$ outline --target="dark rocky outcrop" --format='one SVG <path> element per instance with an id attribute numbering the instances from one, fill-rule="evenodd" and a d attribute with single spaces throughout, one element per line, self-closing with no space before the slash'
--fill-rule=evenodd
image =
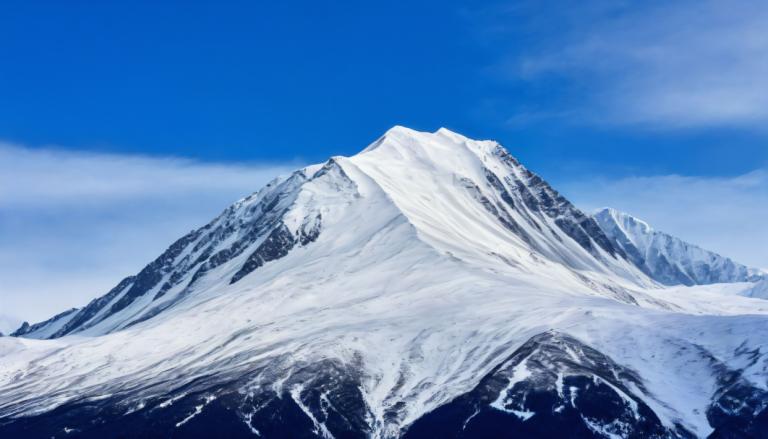
<path id="1" fill-rule="evenodd" d="M 656 414 L 630 388 L 644 390 L 642 382 L 636 373 L 613 362 L 610 358 L 569 336 L 552 331 L 533 337 L 481 380 L 473 390 L 425 415 L 410 426 L 404 436 L 408 439 L 439 438 L 598 438 L 611 437 L 634 438 L 686 438 L 695 436 L 682 427 L 670 429 L 663 425 Z"/>

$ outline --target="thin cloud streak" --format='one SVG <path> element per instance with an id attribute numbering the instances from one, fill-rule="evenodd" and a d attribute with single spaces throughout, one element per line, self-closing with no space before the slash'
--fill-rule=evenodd
<path id="1" fill-rule="evenodd" d="M 576 107 L 544 110 L 557 114 L 565 110 L 578 110 L 577 121 L 602 125 L 629 124 L 658 129 L 732 126 L 762 129 L 768 118 L 768 34 L 764 31 L 768 18 L 768 3 L 754 0 L 725 1 L 721 0 L 689 1 L 616 4 L 610 7 L 580 7 L 577 12 L 562 13 L 551 23 L 532 24 L 524 31 L 542 36 L 531 48 L 501 61 L 496 70 L 510 80 L 531 82 L 555 80 L 575 94 Z M 515 9 L 515 19 L 535 22 L 536 8 Z"/>
<path id="2" fill-rule="evenodd" d="M 204 163 L 182 158 L 138 156 L 79 152 L 55 149 L 31 149 L 12 144 L 0 143 L 0 208 L 21 207 L 76 205 L 92 203 L 111 203 L 139 198 L 160 199 L 175 195 L 189 196 L 192 191 L 204 194 L 230 191 L 234 188 L 250 187 L 254 191 L 254 184 L 262 184 L 265 176 L 275 176 L 297 166 L 253 164 L 247 165 Z"/>

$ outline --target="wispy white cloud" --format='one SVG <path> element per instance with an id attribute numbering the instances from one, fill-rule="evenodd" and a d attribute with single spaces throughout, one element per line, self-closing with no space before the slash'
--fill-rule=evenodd
<path id="1" fill-rule="evenodd" d="M 584 122 L 604 124 L 637 124 L 658 128 L 733 126 L 762 128 L 768 119 L 768 34 L 765 30 L 768 22 L 768 2 L 756 0 L 684 0 L 672 2 L 587 2 L 579 7 L 546 14 L 551 21 L 536 21 L 536 8 L 513 9 L 516 21 L 507 23 L 512 28 L 524 20 L 528 25 L 523 31 L 539 36 L 526 50 L 519 51 L 501 62 L 501 71 L 511 79 L 534 81 L 553 78 L 562 80 L 576 97 L 567 104 L 578 110 L 578 118 Z M 549 2 L 539 8 L 558 9 Z"/>
<path id="2" fill-rule="evenodd" d="M 233 201 L 257 190 L 269 180 L 298 166 L 294 164 L 262 164 L 240 165 L 208 163 L 172 157 L 164 158 L 114 154 L 101 154 L 53 149 L 32 149 L 16 145 L 0 144 L 0 312 L 10 319 L 41 320 L 70 307 L 83 305 L 90 299 L 106 292 L 124 276 L 135 273 L 183 234 L 206 223 Z"/>
<path id="3" fill-rule="evenodd" d="M 760 268 L 768 266 L 768 221 L 768 169 L 759 169 L 743 175 L 732 177 L 702 177 L 674 175 L 630 177 L 615 179 L 595 179 L 561 184 L 564 194 L 585 210 L 592 210 L 606 206 L 614 207 L 645 220 L 656 228 L 708 249 L 730 257 L 739 262 Z"/>
<path id="4" fill-rule="evenodd" d="M 266 176 L 273 176 L 288 169 L 285 165 L 267 165 L 259 164 L 245 165 L 206 163 L 182 158 L 168 157 L 156 157 L 78 152 L 59 149 L 32 149 L 6 143 L 0 143 L 0 207 L 60 206 L 71 204 L 81 206 L 85 203 L 111 203 L 139 198 L 163 199 L 172 196 L 190 196 L 194 193 L 204 196 L 221 192 L 229 192 L 262 184 Z"/>

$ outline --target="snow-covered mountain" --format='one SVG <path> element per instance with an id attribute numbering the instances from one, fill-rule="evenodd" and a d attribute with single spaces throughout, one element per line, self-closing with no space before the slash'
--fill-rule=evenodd
<path id="1" fill-rule="evenodd" d="M 652 278 L 665 285 L 701 285 L 717 283 L 748 282 L 756 282 L 767 277 L 766 274 L 757 269 L 739 264 L 728 258 L 686 242 L 678 238 L 654 229 L 647 223 L 630 215 L 611 208 L 603 208 L 594 214 L 594 218 L 615 247 L 622 249 L 631 261 Z"/>
<path id="2" fill-rule="evenodd" d="M 354 158 L 334 157 L 324 164 L 303 168 L 286 177 L 274 180 L 259 192 L 235 203 L 209 224 L 182 237 L 136 275 L 122 280 L 116 287 L 79 310 L 70 310 L 40 324 L 24 327 L 14 334 L 32 338 L 57 338 L 68 334 L 99 335 L 126 328 L 148 319 L 214 285 L 236 283 L 263 264 L 286 255 L 294 248 L 306 247 L 324 233 L 330 215 L 337 215 L 340 229 L 334 236 L 344 236 L 344 226 L 358 221 L 370 224 L 372 214 L 405 223 L 405 227 L 436 250 L 482 265 L 503 263 L 519 270 L 527 264 L 552 264 L 556 271 L 566 269 L 581 282 L 605 283 L 607 294 L 623 294 L 620 287 L 644 282 L 646 278 L 627 262 L 622 249 L 616 249 L 591 217 L 581 212 L 494 142 L 472 142 L 445 129 L 428 135 L 397 127 Z M 348 206 L 364 209 L 375 208 L 378 213 L 358 212 Z M 595 271 L 608 277 L 594 277 Z"/>
<path id="3" fill-rule="evenodd" d="M 695 437 L 764 434 L 768 417 L 768 358 L 762 350 L 768 337 L 768 301 L 690 288 L 684 293 L 662 288 L 605 234 L 594 218 L 580 211 L 494 141 L 475 141 L 444 129 L 428 134 L 397 126 L 354 157 L 337 157 L 275 180 L 260 191 L 235 203 L 209 224 L 182 237 L 152 263 L 90 304 L 0 339 L 0 437 L 249 437 L 366 438 L 498 437 L 499 433 L 525 437 L 625 437 Z"/>

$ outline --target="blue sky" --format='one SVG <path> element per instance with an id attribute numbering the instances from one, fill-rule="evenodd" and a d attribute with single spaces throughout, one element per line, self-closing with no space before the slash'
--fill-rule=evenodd
<path id="1" fill-rule="evenodd" d="M 353 155 L 395 123 L 431 132 L 442 125 L 471 137 L 495 139 L 586 209 L 610 204 L 651 221 L 654 225 L 753 265 L 768 267 L 768 229 L 762 223 L 768 212 L 768 64 L 768 5 L 757 0 L 722 1 L 572 2 L 559 1 L 481 2 L 60 2 L 10 1 L 0 6 L 0 258 L 0 314 L 35 319 L 103 293 L 122 276 L 137 270 L 180 234 L 207 221 L 231 201 L 255 189 L 274 174 L 333 155 Z"/>

